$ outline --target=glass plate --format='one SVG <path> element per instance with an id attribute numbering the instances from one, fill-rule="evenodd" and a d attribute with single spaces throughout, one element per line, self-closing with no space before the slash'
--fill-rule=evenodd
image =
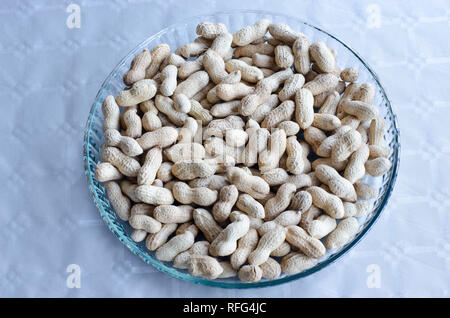
<path id="1" fill-rule="evenodd" d="M 334 36 L 316 27 L 294 17 L 262 11 L 229 11 L 214 14 L 194 17 L 170 26 L 151 36 L 136 47 L 125 57 L 118 64 L 105 80 L 98 93 L 90 111 L 84 135 L 84 153 L 85 171 L 92 196 L 101 216 L 117 238 L 144 261 L 154 266 L 159 270 L 177 278 L 196 283 L 225 288 L 251 288 L 277 285 L 313 274 L 340 258 L 360 241 L 377 220 L 386 205 L 393 190 L 398 171 L 400 146 L 397 120 L 387 96 L 376 75 L 362 58 L 352 49 Z M 113 210 L 104 188 L 94 177 L 95 168 L 100 159 L 100 147 L 103 140 L 101 104 L 107 95 L 115 96 L 125 87 L 122 80 L 122 76 L 128 69 L 133 57 L 145 48 L 151 48 L 162 43 L 168 43 L 172 49 L 193 41 L 196 36 L 195 30 L 198 23 L 206 21 L 215 22 L 222 22 L 226 24 L 230 32 L 235 32 L 244 26 L 252 24 L 263 17 L 275 22 L 282 22 L 287 24 L 294 30 L 302 32 L 309 38 L 310 42 L 323 41 L 338 52 L 337 64 L 342 68 L 352 66 L 358 68 L 359 72 L 358 82 L 369 82 L 375 86 L 374 104 L 379 108 L 380 116 L 384 117 L 386 124 L 385 142 L 389 150 L 389 158 L 392 163 L 391 170 L 382 177 L 374 178 L 366 176 L 364 181 L 378 187 L 379 193 L 373 203 L 373 208 L 367 216 L 359 219 L 359 230 L 351 241 L 340 248 L 330 251 L 313 267 L 300 273 L 292 275 L 283 275 L 274 280 L 263 280 L 253 283 L 245 283 L 236 278 L 209 280 L 192 276 L 185 270 L 180 270 L 172 267 L 171 263 L 161 262 L 154 257 L 154 253 L 145 248 L 145 242 L 137 243 L 130 238 L 131 229 L 127 222 L 121 221 Z"/>

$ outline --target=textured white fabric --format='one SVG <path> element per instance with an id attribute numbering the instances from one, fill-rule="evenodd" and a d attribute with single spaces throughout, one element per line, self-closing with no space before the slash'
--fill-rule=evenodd
<path id="1" fill-rule="evenodd" d="M 450 115 L 450 94 L 448 76 L 450 72 L 450 6 L 448 0 L 408 1 L 247 1 L 231 0 L 223 1 L 175 0 L 147 1 L 73 0 L 81 7 L 81 28 L 69 29 L 66 25 L 68 1 L 52 0 L 2 0 L 0 4 L 0 96 L 1 104 L 0 127 L 0 224 L 0 296 L 107 297 L 206 297 L 339 297 L 424 296 L 449 297 L 450 269 L 449 211 L 450 207 L 450 145 L 448 126 Z M 275 287 L 249 290 L 226 290 L 196 285 L 168 277 L 142 262 L 117 240 L 100 218 L 91 198 L 83 172 L 82 149 L 83 131 L 90 107 L 103 80 L 120 59 L 133 47 L 145 38 L 181 18 L 218 11 L 243 8 L 271 10 L 297 16 L 334 34 L 359 52 L 378 74 L 390 97 L 399 120 L 402 147 L 400 170 L 394 193 L 380 220 L 362 241 L 338 262 L 307 278 Z M 81 270 L 81 288 L 67 288 L 68 264 L 78 264 Z M 378 272 L 380 285 L 370 284 Z"/>

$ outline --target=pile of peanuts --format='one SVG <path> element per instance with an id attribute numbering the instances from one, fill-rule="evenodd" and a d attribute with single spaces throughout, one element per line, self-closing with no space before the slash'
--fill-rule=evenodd
<path id="1" fill-rule="evenodd" d="M 336 64 L 337 52 L 320 41 L 310 44 L 306 36 L 284 24 L 263 19 L 232 34 L 223 23 L 202 22 L 196 27 L 197 38 L 172 52 L 168 44 L 161 44 L 137 54 L 123 78 L 126 88 L 115 97 L 107 96 L 102 104 L 104 139 L 101 154 L 102 160 L 95 170 L 95 178 L 103 183 L 115 213 L 134 229 L 130 237 L 135 241 L 145 243 L 159 261 L 173 262 L 173 267 L 188 270 L 191 275 L 212 279 L 238 276 L 242 282 L 253 282 L 301 272 L 315 265 L 326 252 L 340 247 L 349 242 L 359 230 L 358 219 L 371 211 L 378 189 L 361 181 L 366 174 L 376 178 L 390 170 L 389 149 L 383 145 L 385 124 L 373 102 L 375 91 L 370 83 L 357 83 L 358 69 L 351 67 L 341 70 Z"/>

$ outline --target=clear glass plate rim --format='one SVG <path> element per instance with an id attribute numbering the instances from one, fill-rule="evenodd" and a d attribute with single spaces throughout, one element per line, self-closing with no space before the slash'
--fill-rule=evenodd
<path id="1" fill-rule="evenodd" d="M 85 130 L 83 147 L 84 149 L 84 158 L 85 171 L 89 188 L 93 196 L 94 202 L 102 217 L 108 227 L 118 238 L 122 243 L 145 262 L 152 265 L 161 271 L 168 274 L 173 277 L 196 283 L 212 286 L 226 288 L 247 288 L 264 287 L 277 285 L 308 276 L 320 270 L 339 259 L 358 243 L 367 233 L 373 226 L 378 219 L 385 207 L 392 193 L 396 180 L 398 172 L 400 160 L 400 133 L 396 115 L 393 110 L 391 102 L 386 93 L 385 89 L 380 82 L 378 76 L 360 55 L 348 45 L 332 34 L 322 29 L 300 19 L 289 15 L 261 10 L 230 10 L 194 16 L 186 18 L 179 22 L 168 26 L 159 31 L 138 44 L 117 64 L 104 81 L 95 98 L 95 100 L 91 108 Z M 334 39 L 346 48 L 361 62 L 371 75 L 379 87 L 384 99 L 392 114 L 393 126 L 395 129 L 394 138 L 396 146 L 393 155 L 394 159 L 391 176 L 386 192 L 379 207 L 365 227 L 347 246 L 321 263 L 307 270 L 297 274 L 291 275 L 274 280 L 262 281 L 254 283 L 248 283 L 213 281 L 204 279 L 185 274 L 175 271 L 169 266 L 165 265 L 154 259 L 141 254 L 131 246 L 127 242 L 111 223 L 102 205 L 96 192 L 93 188 L 93 174 L 89 167 L 89 163 L 91 162 L 89 144 L 95 112 L 100 103 L 100 98 L 103 92 L 108 89 L 108 84 L 116 73 L 118 69 L 126 63 L 139 47 L 143 46 L 171 30 L 187 24 L 191 21 L 197 19 L 206 19 L 209 17 L 221 15 L 227 15 L 231 16 L 237 14 L 252 14 L 282 17 L 295 20 L 319 31 Z"/>

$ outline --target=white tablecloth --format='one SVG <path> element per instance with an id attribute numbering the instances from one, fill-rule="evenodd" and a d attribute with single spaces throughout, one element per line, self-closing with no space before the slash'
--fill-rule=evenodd
<path id="1" fill-rule="evenodd" d="M 254 297 L 334 297 L 449 296 L 450 268 L 449 212 L 450 208 L 450 143 L 449 139 L 450 97 L 449 81 L 450 65 L 450 6 L 448 0 L 408 1 L 247 1 L 231 0 L 223 1 L 175 0 L 145 1 L 73 0 L 81 9 L 80 28 L 69 29 L 66 24 L 68 0 L 3 0 L 0 4 L 0 87 L 1 105 L 0 128 L 0 211 L 0 296 L 114 297 L 202 297 Z M 331 32 L 357 50 L 377 72 L 391 99 L 399 120 L 402 146 L 400 170 L 394 193 L 381 218 L 365 238 L 348 254 L 336 263 L 307 278 L 272 288 L 244 290 L 226 290 L 196 285 L 169 277 L 142 262 L 117 240 L 100 218 L 91 198 L 83 172 L 82 151 L 83 132 L 89 109 L 103 80 L 120 59 L 134 46 L 163 27 L 190 16 L 238 8 L 271 10 L 297 16 Z M 66 269 L 71 263 L 81 270 L 80 288 L 68 288 Z"/>

